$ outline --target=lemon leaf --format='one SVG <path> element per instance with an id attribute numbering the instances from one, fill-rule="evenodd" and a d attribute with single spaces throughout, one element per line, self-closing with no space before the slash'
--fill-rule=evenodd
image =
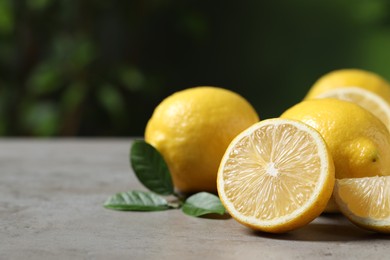
<path id="1" fill-rule="evenodd" d="M 189 197 L 185 202 L 182 208 L 182 210 L 185 214 L 196 217 L 201 216 L 208 214 L 218 214 L 222 215 L 226 213 L 226 210 L 217 196 L 210 193 L 205 192 L 201 192 L 196 194 Z"/>
<path id="2" fill-rule="evenodd" d="M 166 200 L 158 195 L 151 192 L 137 191 L 130 191 L 128 192 L 124 192 L 118 193 L 108 198 L 104 204 L 104 207 L 109 209 L 125 211 L 157 211 L 166 210 L 171 208 Z"/>
<path id="3" fill-rule="evenodd" d="M 154 147 L 146 142 L 141 140 L 136 140 L 133 144 L 131 148 L 130 157 L 130 162 L 135 174 L 141 183 L 150 190 L 158 194 L 163 195 L 171 195 L 174 191 L 173 184 L 170 172 L 167 165 L 162 156 Z"/>

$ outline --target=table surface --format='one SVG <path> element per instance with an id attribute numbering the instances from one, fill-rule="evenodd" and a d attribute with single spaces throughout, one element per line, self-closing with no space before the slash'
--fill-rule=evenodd
<path id="1" fill-rule="evenodd" d="M 390 254 L 389 236 L 369 232 L 357 228 L 339 215 L 329 215 L 321 216 L 305 227 L 286 234 L 277 235 L 255 232 L 241 225 L 231 218 L 217 219 L 196 218 L 185 215 L 179 210 L 173 210 L 157 212 L 122 212 L 109 210 L 102 207 L 103 202 L 111 195 L 121 191 L 136 190 L 145 190 L 135 177 L 129 166 L 128 157 L 131 139 L 0 139 L 0 259 L 201 259 L 371 259 L 383 259 Z"/>

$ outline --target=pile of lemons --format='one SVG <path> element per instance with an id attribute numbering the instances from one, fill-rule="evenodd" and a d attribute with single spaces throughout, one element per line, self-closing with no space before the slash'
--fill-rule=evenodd
<path id="1" fill-rule="evenodd" d="M 378 232 L 390 233 L 390 176 L 390 121 L 390 84 L 380 76 L 371 72 L 354 69 L 333 71 L 323 76 L 313 85 L 303 101 L 286 110 L 280 117 L 260 121 L 255 109 L 242 97 L 231 91 L 214 87 L 197 87 L 178 92 L 165 99 L 155 110 L 146 127 L 145 140 L 157 148 L 167 162 L 176 188 L 179 192 L 188 193 L 203 191 L 217 192 L 223 204 L 232 217 L 244 225 L 257 230 L 276 233 L 285 232 L 304 226 L 324 212 L 341 212 L 354 223 L 361 227 Z"/>

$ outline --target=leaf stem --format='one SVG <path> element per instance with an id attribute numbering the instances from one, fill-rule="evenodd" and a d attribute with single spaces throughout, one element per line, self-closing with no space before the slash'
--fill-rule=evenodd
<path id="1" fill-rule="evenodd" d="M 177 201 L 168 202 L 168 206 L 171 208 L 176 209 L 180 209 L 184 203 L 184 202 L 180 200 L 175 200 Z"/>
<path id="2" fill-rule="evenodd" d="M 176 197 L 177 199 L 183 203 L 187 198 L 187 196 L 181 194 L 176 192 L 172 192 L 174 193 L 172 195 Z"/>

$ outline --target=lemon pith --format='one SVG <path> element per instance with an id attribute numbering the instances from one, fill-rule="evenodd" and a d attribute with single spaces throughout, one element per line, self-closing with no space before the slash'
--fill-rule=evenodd
<path id="1" fill-rule="evenodd" d="M 281 119 L 270 119 L 259 122 L 238 135 L 230 144 L 221 162 L 217 178 L 219 196 L 222 202 L 233 217 L 241 223 L 252 228 L 269 232 L 285 232 L 307 224 L 321 213 L 331 196 L 334 180 L 334 166 L 325 143 L 319 133 L 311 127 L 297 121 Z"/>

